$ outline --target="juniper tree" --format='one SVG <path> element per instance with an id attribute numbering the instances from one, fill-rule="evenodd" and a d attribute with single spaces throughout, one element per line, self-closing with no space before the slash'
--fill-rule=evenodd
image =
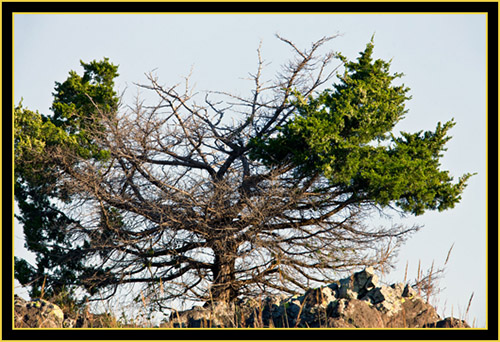
<path id="1" fill-rule="evenodd" d="M 20 259 L 15 262 L 16 276 L 22 284 L 31 284 L 36 293 L 43 282 L 46 289 L 55 291 L 63 286 L 85 288 L 91 296 L 103 291 L 112 295 L 120 285 L 142 284 L 144 293 L 166 307 L 172 298 L 187 298 L 204 301 L 232 301 L 240 296 L 282 291 L 293 293 L 335 278 L 338 272 L 369 265 L 386 266 L 391 263 L 391 252 L 419 227 L 398 225 L 386 227 L 372 226 L 365 218 L 374 211 L 389 208 L 418 216 L 428 210 L 452 209 L 459 200 L 470 174 L 463 175 L 455 183 L 448 171 L 440 170 L 440 162 L 453 122 L 439 123 L 434 131 L 394 134 L 392 129 L 407 113 L 408 87 L 393 84 L 403 75 L 390 72 L 390 63 L 373 57 L 374 43 L 370 42 L 354 62 L 337 53 L 320 53 L 320 48 L 335 37 L 325 37 L 303 50 L 287 39 L 277 38 L 291 48 L 293 56 L 272 81 L 262 80 L 264 64 L 259 47 L 257 71 L 251 75 L 253 89 L 247 97 L 221 92 L 207 92 L 202 100 L 182 85 L 163 86 L 154 74 L 147 74 L 149 83 L 140 87 L 155 94 L 159 102 L 149 106 L 139 99 L 130 107 L 120 106 L 113 82 L 118 69 L 107 60 L 82 63 L 86 73 L 80 77 L 73 71 L 63 84 L 57 82 L 52 115 L 46 116 L 19 106 L 15 108 L 15 156 L 16 194 L 28 249 L 37 254 L 37 265 L 31 265 Z"/>

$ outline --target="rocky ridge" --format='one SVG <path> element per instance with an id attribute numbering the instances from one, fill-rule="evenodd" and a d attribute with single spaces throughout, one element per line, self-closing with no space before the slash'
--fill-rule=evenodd
<path id="1" fill-rule="evenodd" d="M 303 295 L 286 296 L 280 295 L 265 298 L 261 300 L 250 298 L 243 299 L 234 304 L 218 304 L 195 306 L 191 310 L 173 312 L 168 322 L 160 325 L 160 328 L 208 328 L 241 327 L 266 328 L 270 327 L 287 328 L 463 328 L 470 328 L 465 321 L 450 317 L 443 319 L 438 315 L 434 307 L 428 303 L 408 284 L 397 283 L 389 286 L 381 285 L 372 267 L 368 268 L 331 284 L 306 291 Z M 97 328 L 108 327 L 113 318 L 108 315 L 95 315 L 87 313 L 77 317 L 68 317 L 58 306 L 43 299 L 25 300 L 15 295 L 14 305 L 15 327 L 20 328 Z"/>
<path id="2" fill-rule="evenodd" d="M 198 327 L 266 327 L 289 328 L 422 328 L 466 328 L 470 326 L 464 321 L 450 317 L 443 319 L 438 315 L 434 307 L 421 298 L 413 288 L 407 284 L 398 283 L 389 286 L 379 285 L 379 280 L 373 269 L 369 267 L 363 270 L 329 285 L 309 290 L 302 295 L 268 297 L 261 301 L 253 299 L 245 299 L 234 305 L 219 304 L 203 307 L 196 306 L 189 310 L 172 314 L 168 326 L 193 328 Z"/>

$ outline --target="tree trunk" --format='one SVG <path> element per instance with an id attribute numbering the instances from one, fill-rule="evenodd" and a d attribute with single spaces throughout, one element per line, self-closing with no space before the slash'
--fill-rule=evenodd
<path id="1" fill-rule="evenodd" d="M 214 246 L 214 251 L 215 257 L 214 264 L 212 268 L 213 276 L 213 283 L 210 290 L 210 301 L 215 303 L 222 302 L 228 303 L 234 301 L 239 293 L 235 283 L 236 278 L 235 275 L 236 248 L 229 243 L 222 243 L 218 241 L 217 243 L 217 247 Z"/>

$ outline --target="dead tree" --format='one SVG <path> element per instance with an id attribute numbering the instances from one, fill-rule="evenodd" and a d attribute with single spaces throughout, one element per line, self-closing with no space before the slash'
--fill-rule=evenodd
<path id="1" fill-rule="evenodd" d="M 293 56 L 273 81 L 263 81 L 262 74 L 265 63 L 258 48 L 258 68 L 250 77 L 254 87 L 248 98 L 221 92 L 209 92 L 202 98 L 183 85 L 164 86 L 153 73 L 147 75 L 150 84 L 139 86 L 156 94 L 159 102 L 149 106 L 138 99 L 134 105 L 111 116 L 101 112 L 99 129 L 88 132 L 95 144 L 110 154 L 106 160 L 85 159 L 70 150 L 55 146 L 45 153 L 60 166 L 59 186 L 64 187 L 72 201 L 59 206 L 76 223 L 65 233 L 81 246 L 79 250 L 99 271 L 77 280 L 83 285 L 114 291 L 119 285 L 142 284 L 146 295 L 156 299 L 159 305 L 167 305 L 169 299 L 184 298 L 205 301 L 234 301 L 238 296 L 262 294 L 278 291 L 293 293 L 338 277 L 338 272 L 368 265 L 388 265 L 393 251 L 416 227 L 370 227 L 365 215 L 377 207 L 374 201 L 354 197 L 349 193 L 330 184 L 320 173 L 300 176 L 289 162 L 269 167 L 250 156 L 252 139 L 276 136 L 281 127 L 295 115 L 294 94 L 298 92 L 305 97 L 312 95 L 331 80 L 341 65 L 334 53 L 319 54 L 320 49 L 334 37 L 322 38 L 304 51 L 288 40 L 277 37 L 291 48 Z"/>

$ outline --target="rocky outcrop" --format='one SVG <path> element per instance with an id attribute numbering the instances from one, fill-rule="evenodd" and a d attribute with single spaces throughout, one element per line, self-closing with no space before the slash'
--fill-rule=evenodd
<path id="1" fill-rule="evenodd" d="M 198 307 L 182 312 L 174 312 L 171 316 L 170 325 L 174 327 L 291 327 L 368 328 L 445 328 L 468 327 L 467 323 L 454 318 L 441 319 L 434 308 L 418 295 L 411 286 L 399 283 L 388 286 L 379 285 L 379 280 L 373 269 L 369 267 L 348 277 L 326 286 L 310 290 L 300 296 L 296 295 L 290 297 L 280 296 L 268 297 L 261 301 L 253 299 L 246 299 L 235 305 L 227 306 L 220 304 L 205 308 Z"/>
<path id="2" fill-rule="evenodd" d="M 63 311 L 58 306 L 43 299 L 36 299 L 31 301 L 27 301 L 15 295 L 14 301 L 15 327 L 22 328 L 61 328 L 68 325 L 69 322 L 65 322 Z"/>
<path id="3" fill-rule="evenodd" d="M 399 283 L 388 286 L 379 284 L 379 280 L 373 269 L 369 267 L 348 277 L 326 286 L 308 290 L 304 294 L 291 296 L 279 295 L 262 299 L 246 298 L 232 304 L 217 303 L 203 307 L 196 306 L 189 310 L 172 312 L 169 322 L 159 327 L 187 327 L 191 328 L 230 327 L 239 327 L 320 328 L 470 328 L 466 322 L 452 317 L 442 319 L 433 307 L 420 297 L 411 286 Z M 115 318 L 107 314 L 100 315 L 87 313 L 69 317 L 58 306 L 43 299 L 27 301 L 15 295 L 14 305 L 15 317 L 15 327 L 22 328 L 94 328 L 119 326 Z"/>
<path id="4" fill-rule="evenodd" d="M 16 328 L 101 328 L 116 325 L 116 319 L 108 314 L 98 314 L 84 313 L 71 317 L 65 314 L 59 306 L 44 299 L 36 299 L 28 301 L 16 295 L 14 301 L 14 324 Z"/>

